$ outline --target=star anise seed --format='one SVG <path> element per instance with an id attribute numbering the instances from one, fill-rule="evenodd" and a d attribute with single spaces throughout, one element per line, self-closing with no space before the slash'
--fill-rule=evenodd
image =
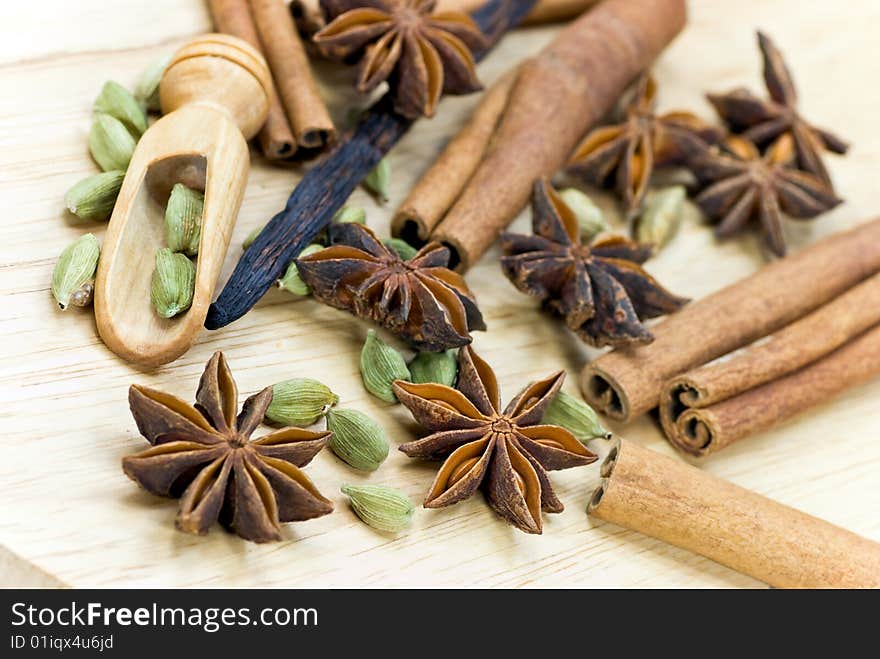
<path id="1" fill-rule="evenodd" d="M 790 167 L 795 157 L 794 137 L 786 132 L 762 156 L 754 144 L 740 137 L 732 136 L 725 142 L 723 151 L 705 148 L 700 150 L 691 158 L 690 167 L 697 178 L 705 187 L 694 200 L 709 218 L 718 221 L 715 233 L 720 238 L 725 238 L 740 232 L 752 221 L 758 222 L 763 230 L 766 242 L 771 251 L 779 256 L 784 256 L 786 252 L 782 221 L 783 213 L 795 219 L 811 219 L 841 203 L 830 186 L 814 175 Z"/>
<path id="2" fill-rule="evenodd" d="M 306 520 L 333 512 L 333 503 L 323 496 L 301 470 L 330 440 L 332 433 L 285 428 L 255 440 L 248 439 L 263 419 L 272 398 L 272 386 L 245 400 L 241 413 L 237 415 L 237 388 L 223 354 L 217 351 L 207 364 L 199 384 L 195 407 L 169 394 L 133 384 L 129 391 L 129 404 L 139 430 L 152 447 L 122 460 L 124 473 L 152 494 L 182 499 L 175 524 L 180 531 L 202 535 L 218 520 L 243 538 L 257 543 L 281 540 L 280 523 Z"/>
<path id="3" fill-rule="evenodd" d="M 435 241 L 426 245 L 411 259 L 405 260 L 379 240 L 369 228 L 356 224 L 340 224 L 333 227 L 333 245 L 321 251 L 296 260 L 299 273 L 318 301 L 377 323 L 420 350 L 435 352 L 466 345 L 471 342 L 470 330 L 485 330 L 485 324 L 474 297 L 461 275 L 447 268 L 450 254 L 448 249 Z"/>
<path id="4" fill-rule="evenodd" d="M 383 81 L 388 80 L 394 92 L 394 110 L 406 117 L 433 116 L 441 93 L 466 94 L 483 88 L 476 75 L 473 53 L 487 47 L 487 41 L 473 20 L 467 14 L 456 12 L 434 12 L 436 0 L 335 0 L 324 8 L 334 14 L 333 20 L 312 38 L 326 56 L 336 59 L 360 58 L 357 89 L 363 93 L 371 92 Z"/>
<path id="5" fill-rule="evenodd" d="M 653 337 L 640 321 L 677 311 L 688 300 L 669 293 L 640 266 L 651 256 L 651 248 L 633 243 L 620 236 L 604 237 L 589 245 L 581 243 L 576 217 L 546 179 L 535 182 L 532 204 L 534 235 L 503 233 L 501 237 L 503 255 L 501 262 L 504 274 L 520 291 L 540 298 L 547 308 L 563 317 L 567 326 L 586 342 L 598 346 L 651 342 Z"/>
<path id="6" fill-rule="evenodd" d="M 568 431 L 560 427 L 541 424 L 544 413 L 560 389 L 565 375 L 562 371 L 528 386 L 501 411 L 499 386 L 493 370 L 469 346 L 459 351 L 459 375 L 456 389 L 438 384 L 415 384 L 398 380 L 393 384 L 397 397 L 419 423 L 432 433 L 423 438 L 401 445 L 400 450 L 410 457 L 445 459 L 424 501 L 425 508 L 437 508 L 457 503 L 469 497 L 482 487 L 492 509 L 505 520 L 526 533 L 542 533 L 542 511 L 560 512 L 565 508 L 553 492 L 547 471 L 571 468 L 594 462 L 598 458 Z"/>
<path id="7" fill-rule="evenodd" d="M 835 134 L 808 123 L 797 110 L 798 99 L 793 79 L 780 52 L 772 40 L 765 34 L 758 32 L 758 40 L 764 62 L 763 73 L 770 99 L 760 98 L 743 88 L 738 88 L 724 94 L 708 94 L 707 98 L 731 129 L 762 149 L 784 134 L 791 135 L 794 141 L 797 167 L 816 176 L 830 187 L 833 183 L 821 157 L 821 150 L 825 149 L 838 154 L 846 153 L 849 145 Z"/>
<path id="8" fill-rule="evenodd" d="M 634 87 L 634 92 L 624 108 L 624 117 L 622 123 L 597 128 L 589 133 L 575 150 L 566 168 L 566 172 L 593 185 L 613 187 L 623 203 L 628 214 L 634 214 L 641 205 L 654 169 L 664 166 L 685 164 L 685 143 L 693 140 L 714 144 L 723 138 L 723 131 L 689 112 L 677 111 L 656 115 L 656 83 L 649 73 L 644 73 Z"/>

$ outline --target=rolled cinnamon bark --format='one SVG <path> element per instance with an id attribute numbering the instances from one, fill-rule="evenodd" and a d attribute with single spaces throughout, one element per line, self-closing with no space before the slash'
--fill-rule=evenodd
<path id="1" fill-rule="evenodd" d="M 266 57 L 271 69 L 274 82 L 297 143 L 300 147 L 312 149 L 324 147 L 335 139 L 336 131 L 327 109 L 321 97 L 311 71 L 307 56 L 294 24 L 293 18 L 284 0 L 249 0 L 252 14 Z"/>
<path id="2" fill-rule="evenodd" d="M 691 407 L 680 403 L 688 377 L 677 378 L 664 391 L 664 397 L 661 403 L 661 419 L 666 436 L 675 446 L 693 455 L 705 456 L 749 436 L 779 424 L 814 406 L 821 404 L 848 389 L 880 375 L 880 325 L 877 325 L 828 354 L 800 369 L 734 396 L 704 407 Z"/>
<path id="3" fill-rule="evenodd" d="M 567 27 L 537 56 L 523 64 L 490 147 L 456 202 L 433 233 L 432 239 L 445 243 L 452 251 L 452 265 L 464 271 L 474 263 L 527 203 L 535 179 L 552 174 L 561 166 L 583 134 L 613 106 L 631 80 L 647 67 L 685 25 L 686 13 L 684 0 L 606 0 Z"/>
<path id="4" fill-rule="evenodd" d="M 689 305 L 650 329 L 655 336 L 653 343 L 610 352 L 584 367 L 581 378 L 581 388 L 587 402 L 615 420 L 626 422 L 657 406 L 663 385 L 670 379 L 751 343 L 791 323 L 880 270 L 880 218 L 825 239 L 799 252 L 766 266 L 753 275 Z"/>
<path id="5" fill-rule="evenodd" d="M 486 91 L 468 122 L 448 144 L 434 163 L 421 178 L 397 211 L 392 222 L 392 235 L 403 239 L 413 245 L 420 245 L 428 241 L 431 233 L 457 198 L 484 156 L 499 120 L 507 104 L 510 92 L 519 68 L 514 68 L 503 75 Z"/>
<path id="6" fill-rule="evenodd" d="M 270 91 L 269 108 L 267 119 L 258 136 L 263 153 L 268 159 L 277 160 L 290 158 L 296 151 L 296 141 L 274 85 Z M 208 0 L 209 9 L 217 31 L 243 39 L 259 51 L 264 54 L 247 0 Z"/>
<path id="7" fill-rule="evenodd" d="M 776 587 L 787 588 L 880 588 L 880 544 L 636 444 L 623 440 L 612 449 L 602 467 L 602 480 L 587 509 L 590 515 L 694 552 Z"/>

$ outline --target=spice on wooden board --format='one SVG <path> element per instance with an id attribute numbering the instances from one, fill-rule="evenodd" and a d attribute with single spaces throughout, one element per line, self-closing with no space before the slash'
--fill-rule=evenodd
<path id="1" fill-rule="evenodd" d="M 579 223 L 574 213 L 562 200 L 546 179 L 535 182 L 532 205 L 534 235 L 503 233 L 501 239 L 503 254 L 501 263 L 504 274 L 521 291 L 540 298 L 548 309 L 563 317 L 567 326 L 586 342 L 598 346 L 651 342 L 653 336 L 641 321 L 679 310 L 688 300 L 669 293 L 640 266 L 651 254 L 651 248 L 639 245 L 619 236 L 610 236 L 589 244 L 581 244 Z"/>
<path id="2" fill-rule="evenodd" d="M 361 181 L 408 130 L 412 122 L 393 111 L 390 99 L 387 95 L 365 113 L 353 134 L 338 144 L 334 151 L 308 171 L 291 194 L 284 209 L 273 217 L 251 246 L 245 251 L 220 294 L 211 306 L 205 321 L 206 329 L 218 329 L 244 315 L 265 293 L 283 272 L 287 265 L 328 223 Z M 471 15 L 488 40 L 490 48 L 531 9 L 535 0 L 489 0 Z M 487 53 L 488 49 L 474 56 L 478 60 Z"/>
<path id="3" fill-rule="evenodd" d="M 633 442 L 621 441 L 608 455 L 601 468 L 603 479 L 591 499 L 587 513 L 594 517 L 642 533 L 696 553 L 778 588 L 880 588 L 880 544 L 717 477 L 695 467 L 652 451 Z"/>
<path id="4" fill-rule="evenodd" d="M 581 376 L 581 388 L 587 402 L 599 411 L 618 421 L 627 422 L 657 406 L 663 384 L 670 379 L 744 346 L 783 327 L 836 297 L 867 277 L 880 271 L 880 219 L 875 219 L 827 238 L 797 253 L 769 264 L 753 275 L 692 303 L 651 328 L 655 338 L 653 343 L 610 352 L 586 365 Z"/>
<path id="5" fill-rule="evenodd" d="M 435 508 L 450 505 L 470 498 L 481 486 L 493 511 L 523 532 L 540 534 L 542 530 L 542 511 L 561 512 L 564 507 L 554 493 L 547 472 L 589 464 L 598 459 L 574 435 L 559 426 L 541 425 L 546 409 L 561 387 L 565 374 L 561 371 L 527 387 L 501 411 L 498 382 L 492 369 L 469 346 L 459 351 L 459 373 L 456 389 L 438 384 L 417 384 L 395 381 L 394 389 L 398 399 L 431 435 L 401 445 L 400 450 L 410 457 L 445 459 L 425 499 L 424 507 Z"/>
<path id="6" fill-rule="evenodd" d="M 487 42 L 479 28 L 467 14 L 459 12 L 434 13 L 435 0 L 333 0 L 334 10 L 341 11 L 328 25 L 314 35 L 313 40 L 327 57 L 342 60 L 360 57 L 356 89 L 362 93 L 369 93 L 386 80 L 391 84 L 395 111 L 411 119 L 433 116 L 441 94 L 465 94 L 481 89 L 472 53 L 486 48 Z"/>
<path id="7" fill-rule="evenodd" d="M 815 175 L 831 188 L 831 178 L 822 160 L 820 151 L 824 149 L 838 154 L 846 154 L 849 144 L 830 131 L 815 126 L 805 120 L 799 111 L 797 94 L 792 76 L 780 52 L 770 37 L 760 31 L 756 34 L 763 59 L 763 73 L 769 99 L 759 98 L 745 88 L 738 88 L 723 94 L 708 94 L 707 98 L 715 107 L 722 119 L 735 131 L 762 148 L 781 136 L 788 135 L 795 141 L 797 168 Z"/>
<path id="8" fill-rule="evenodd" d="M 314 254 L 297 259 L 296 264 L 301 278 L 307 284 L 318 301 L 377 323 L 420 350 L 438 351 L 471 343 L 470 331 L 486 329 L 475 299 L 463 278 L 446 267 L 449 257 L 448 250 L 435 242 L 427 245 L 410 260 L 403 260 L 394 250 L 386 247 L 367 226 L 356 224 L 340 224 L 333 227 L 333 245 Z"/>
<path id="9" fill-rule="evenodd" d="M 208 362 L 199 384 L 195 407 L 169 394 L 138 385 L 130 387 L 129 403 L 140 432 L 151 445 L 149 449 L 122 459 L 125 474 L 152 494 L 180 498 L 181 502 L 175 525 L 181 531 L 202 535 L 217 521 L 247 540 L 262 542 L 281 540 L 281 523 L 311 519 L 333 512 L 333 503 L 323 496 L 301 470 L 330 441 L 332 433 L 286 428 L 252 441 L 250 437 L 261 422 L 272 399 L 272 386 L 247 399 L 238 414 L 238 390 L 223 354 L 217 351 Z"/>

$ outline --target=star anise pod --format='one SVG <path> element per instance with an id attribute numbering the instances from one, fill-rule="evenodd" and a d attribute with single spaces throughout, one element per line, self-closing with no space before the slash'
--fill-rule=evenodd
<path id="1" fill-rule="evenodd" d="M 621 124 L 602 126 L 590 132 L 575 150 L 566 168 L 566 172 L 593 185 L 613 187 L 623 203 L 628 214 L 633 214 L 641 205 L 654 169 L 664 166 L 685 164 L 686 143 L 695 140 L 712 144 L 723 138 L 723 131 L 689 112 L 677 111 L 656 115 L 656 84 L 650 73 L 644 73 L 637 82 L 632 95 L 624 108 L 624 116 Z"/>
<path id="2" fill-rule="evenodd" d="M 790 134 L 783 134 L 762 157 L 753 143 L 740 137 L 730 136 L 725 143 L 723 152 L 703 148 L 691 160 L 691 170 L 700 182 L 706 186 L 694 200 L 710 218 L 719 222 L 714 232 L 720 238 L 725 238 L 742 231 L 751 220 L 760 223 L 768 246 L 777 256 L 784 256 L 786 251 L 782 222 L 782 213 L 796 219 L 811 219 L 841 203 L 830 186 L 814 175 L 789 167 L 795 156 L 794 137 Z"/>
<path id="3" fill-rule="evenodd" d="M 501 260 L 503 272 L 520 291 L 540 298 L 550 310 L 564 317 L 567 326 L 586 342 L 598 346 L 650 342 L 654 337 L 640 321 L 677 311 L 688 300 L 669 293 L 640 266 L 651 256 L 651 248 L 633 243 L 620 236 L 602 238 L 591 244 L 582 244 L 577 219 L 571 210 L 545 179 L 535 182 L 532 204 L 534 235 L 503 233 L 500 239 L 504 256 Z"/>
<path id="4" fill-rule="evenodd" d="M 829 131 L 816 127 L 805 120 L 798 111 L 798 99 L 793 79 L 779 50 L 767 35 L 758 31 L 758 40 L 763 58 L 763 75 L 770 99 L 760 98 L 743 88 L 738 88 L 724 94 L 707 94 L 708 99 L 731 129 L 762 149 L 782 135 L 789 134 L 794 138 L 797 167 L 814 175 L 830 186 L 832 182 L 820 154 L 823 148 L 841 155 L 847 152 L 849 144 Z"/>
<path id="5" fill-rule="evenodd" d="M 139 430 L 151 445 L 149 449 L 123 459 L 122 464 L 125 473 L 152 494 L 182 499 L 175 526 L 182 531 L 202 535 L 218 520 L 243 538 L 257 542 L 281 540 L 280 523 L 305 520 L 331 513 L 333 505 L 300 470 L 329 442 L 332 433 L 285 428 L 255 440 L 248 439 L 261 422 L 272 399 L 272 386 L 246 399 L 241 413 L 237 415 L 237 388 L 223 354 L 217 351 L 208 362 L 200 381 L 194 406 L 169 394 L 133 384 L 129 391 L 129 404 Z"/>
<path id="6" fill-rule="evenodd" d="M 434 12 L 436 0 L 333 0 L 330 9 L 334 13 L 345 9 L 312 38 L 326 56 L 336 59 L 360 58 L 357 89 L 363 93 L 370 92 L 387 79 L 394 91 L 394 110 L 406 117 L 433 116 L 441 93 L 466 94 L 483 88 L 476 75 L 473 52 L 486 48 L 487 41 L 474 21 L 466 14 L 458 12 Z"/>
<path id="7" fill-rule="evenodd" d="M 528 386 L 500 412 L 499 387 L 493 370 L 469 346 L 459 351 L 459 371 L 457 389 L 438 384 L 417 384 L 401 381 L 394 382 L 394 390 L 400 402 L 409 409 L 415 419 L 432 434 L 400 446 L 400 450 L 410 457 L 445 459 L 424 501 L 425 508 L 437 508 L 457 503 L 471 496 L 482 486 L 490 505 L 497 514 L 518 528 L 529 533 L 542 533 L 542 511 L 561 512 L 564 507 L 554 493 L 547 472 L 589 464 L 598 458 L 566 430 L 557 426 L 542 424 L 544 413 L 560 389 L 565 375 L 562 371 Z"/>
<path id="8" fill-rule="evenodd" d="M 437 352 L 471 343 L 470 330 L 482 330 L 486 327 L 473 295 L 461 275 L 447 268 L 450 255 L 449 249 L 435 242 L 427 244 L 410 259 L 405 261 L 392 249 L 384 245 L 371 230 L 362 225 L 350 223 L 333 226 L 334 245 L 296 261 L 300 276 L 310 288 L 316 299 L 332 307 L 343 309 L 359 317 L 374 321 L 420 350 Z"/>

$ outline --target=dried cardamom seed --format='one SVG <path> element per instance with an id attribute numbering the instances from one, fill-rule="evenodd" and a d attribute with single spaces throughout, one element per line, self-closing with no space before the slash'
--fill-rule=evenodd
<path id="1" fill-rule="evenodd" d="M 352 509 L 363 522 L 378 530 L 393 533 L 399 532 L 410 526 L 415 509 L 411 500 L 403 493 L 396 489 L 380 485 L 365 485 L 361 486 L 343 485 L 341 491 L 349 497 Z"/>
<path id="2" fill-rule="evenodd" d="M 356 469 L 367 471 L 375 471 L 387 457 L 389 450 L 389 444 L 381 427 L 371 418 L 359 411 L 333 408 L 326 415 L 328 429 L 334 432 L 329 447 L 338 457 Z"/>
<path id="3" fill-rule="evenodd" d="M 125 126 L 135 139 L 139 139 L 147 129 L 147 118 L 143 108 L 131 93 L 121 85 L 113 81 L 107 81 L 103 87 L 94 104 L 94 110 L 98 113 L 103 113 L 118 119 Z"/>
<path id="4" fill-rule="evenodd" d="M 404 260 L 408 260 L 415 256 L 418 252 L 418 250 L 402 239 L 396 238 L 390 238 L 384 241 L 383 241 L 385 245 L 395 251 L 400 258 Z"/>
<path id="5" fill-rule="evenodd" d="M 297 266 L 295 262 L 291 262 L 282 278 L 276 281 L 276 286 L 279 288 L 300 296 L 306 296 L 311 294 L 311 291 L 307 284 L 301 279 Z M 306 256 L 315 253 L 325 248 L 321 245 L 315 244 L 311 244 L 304 248 L 298 256 Z"/>
<path id="6" fill-rule="evenodd" d="M 164 55 L 152 62 L 143 72 L 136 86 L 134 96 L 148 112 L 160 112 L 159 91 L 159 87 L 161 79 L 171 59 L 171 55 Z"/>
<path id="7" fill-rule="evenodd" d="M 374 169 L 367 175 L 363 181 L 365 187 L 382 201 L 388 201 L 391 175 L 390 160 L 387 157 L 382 159 Z"/>
<path id="8" fill-rule="evenodd" d="M 196 269 L 193 263 L 184 254 L 176 253 L 167 248 L 162 248 L 157 251 L 155 269 L 152 276 L 150 296 L 151 302 L 158 315 L 164 318 L 171 318 L 188 309 L 191 305 L 194 293 Z"/>
<path id="9" fill-rule="evenodd" d="M 165 219 L 167 240 L 169 248 L 175 252 L 182 252 L 189 256 L 194 256 L 198 254 L 201 232 L 201 226 L 204 202 L 204 196 L 202 192 L 190 188 L 178 182 L 172 188 L 165 211 Z"/>
<path id="10" fill-rule="evenodd" d="M 250 246 L 255 241 L 257 237 L 265 227 L 266 225 L 264 224 L 253 229 L 247 236 L 244 240 L 242 244 L 242 249 L 247 250 Z"/>
<path id="11" fill-rule="evenodd" d="M 135 140 L 122 122 L 110 115 L 103 113 L 97 113 L 94 118 L 88 138 L 89 150 L 96 163 L 105 171 L 126 170 L 130 161 L 136 145 Z"/>
<path id="12" fill-rule="evenodd" d="M 602 210 L 584 193 L 574 188 L 567 188 L 558 193 L 563 201 L 574 214 L 578 222 L 581 240 L 587 244 L 598 234 L 609 229 Z"/>
<path id="13" fill-rule="evenodd" d="M 395 349 L 378 338 L 376 330 L 370 329 L 360 355 L 360 370 L 365 388 L 375 396 L 386 402 L 392 403 L 398 401 L 391 386 L 395 380 L 410 380 L 410 372 L 402 355 Z"/>
<path id="14" fill-rule="evenodd" d="M 61 309 L 65 310 L 70 305 L 85 307 L 92 301 L 94 289 L 93 283 L 100 253 L 100 245 L 98 239 L 91 233 L 82 236 L 76 241 L 63 250 L 57 261 L 53 271 L 51 283 L 51 292 Z"/>
<path id="15" fill-rule="evenodd" d="M 429 383 L 439 383 L 453 388 L 457 378 L 458 368 L 457 350 L 453 349 L 440 352 L 419 352 L 409 364 L 409 369 L 411 376 L 411 382 L 420 384 Z"/>
<path id="16" fill-rule="evenodd" d="M 556 425 L 568 430 L 582 441 L 599 437 L 611 440 L 612 434 L 602 426 L 594 410 L 578 398 L 564 392 L 560 391 L 548 407 L 543 418 L 543 424 Z"/>
<path id="17" fill-rule="evenodd" d="M 355 206 L 343 206 L 334 216 L 332 221 L 336 223 L 353 223 L 365 225 L 366 223 L 366 213 L 363 208 Z"/>
<path id="18" fill-rule="evenodd" d="M 65 203 L 70 213 L 83 220 L 107 220 L 111 215 L 126 172 L 118 170 L 99 173 L 81 180 L 71 187 L 65 195 Z"/>
<path id="19" fill-rule="evenodd" d="M 677 185 L 651 191 L 647 196 L 644 209 L 635 226 L 635 237 L 638 242 L 653 245 L 657 248 L 663 247 L 672 239 L 679 230 L 683 216 L 686 193 L 684 186 Z"/>
<path id="20" fill-rule="evenodd" d="M 279 382 L 273 385 L 273 396 L 272 401 L 266 412 L 265 416 L 268 420 L 282 425 L 307 426 L 314 423 L 339 401 L 338 396 L 328 387 L 317 380 L 306 378 L 295 378 Z"/>

